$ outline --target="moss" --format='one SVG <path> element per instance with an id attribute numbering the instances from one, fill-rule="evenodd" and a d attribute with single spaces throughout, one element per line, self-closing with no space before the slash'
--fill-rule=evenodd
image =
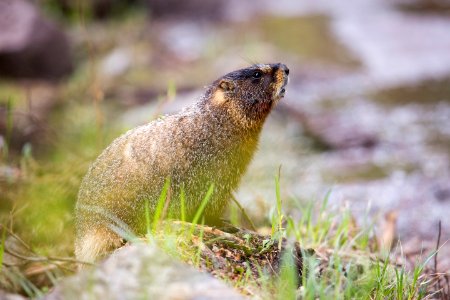
<path id="1" fill-rule="evenodd" d="M 350 53 L 333 35 L 330 29 L 329 18 L 321 15 L 313 15 L 309 16 L 289 18 L 279 17 L 266 17 L 261 19 L 260 23 L 260 28 L 264 36 L 271 44 L 275 45 L 281 49 L 297 55 L 306 60 L 335 64 L 347 67 L 356 67 L 360 64 Z"/>
<path id="2" fill-rule="evenodd" d="M 377 102 L 388 105 L 402 105 L 411 103 L 426 104 L 434 104 L 443 101 L 450 102 L 450 77 L 437 80 L 431 79 L 409 85 L 404 85 L 382 90 L 373 94 L 373 96 Z"/>

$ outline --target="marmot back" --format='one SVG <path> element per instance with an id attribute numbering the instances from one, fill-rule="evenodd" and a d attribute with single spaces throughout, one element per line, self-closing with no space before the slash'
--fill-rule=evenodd
<path id="1" fill-rule="evenodd" d="M 194 105 L 185 109 L 178 114 L 162 118 L 131 130 L 115 140 L 95 161 L 82 181 L 76 207 L 76 217 L 77 235 L 75 245 L 76 259 L 91 262 L 122 245 L 122 238 L 111 228 L 125 225 L 136 234 L 144 234 L 146 224 L 145 205 L 148 205 L 151 217 L 156 209 L 157 202 L 166 180 L 170 180 L 168 214 L 172 218 L 180 218 L 181 213 L 180 196 L 182 190 L 185 195 L 185 214 L 190 221 L 196 212 L 209 187 L 214 183 L 214 191 L 204 211 L 203 215 L 207 224 L 217 223 L 253 156 L 264 121 L 273 107 L 284 95 L 289 73 L 288 68 L 282 64 L 256 65 L 229 73 L 208 86 L 202 98 Z"/>

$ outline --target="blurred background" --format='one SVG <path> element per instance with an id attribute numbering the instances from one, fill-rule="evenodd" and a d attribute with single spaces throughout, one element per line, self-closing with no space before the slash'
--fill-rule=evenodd
<path id="1" fill-rule="evenodd" d="M 450 3 L 445 0 L 372 0 L 328 1 L 262 0 L 258 1 L 194 0 L 96 0 L 92 1 L 50 0 L 46 1 L 0 0 L 0 216 L 2 224 L 9 227 L 40 253 L 50 255 L 73 255 L 74 207 L 80 182 L 89 165 L 114 138 L 129 129 L 149 121 L 162 114 L 175 112 L 198 99 L 206 85 L 227 72 L 256 63 L 284 62 L 290 69 L 290 81 L 286 96 L 267 121 L 262 135 L 260 149 L 241 184 L 237 197 L 257 225 L 266 225 L 271 208 L 275 206 L 275 177 L 281 165 L 281 187 L 285 210 L 295 218 L 301 218 L 301 208 L 312 201 L 321 203 L 329 191 L 329 206 L 350 208 L 357 224 L 374 225 L 377 234 L 395 244 L 399 238 L 405 254 L 421 254 L 424 249 L 434 249 L 438 233 L 438 222 L 442 221 L 441 244 L 450 238 L 450 66 Z M 440 268 L 450 269 L 450 246 L 447 242 L 440 251 Z"/>

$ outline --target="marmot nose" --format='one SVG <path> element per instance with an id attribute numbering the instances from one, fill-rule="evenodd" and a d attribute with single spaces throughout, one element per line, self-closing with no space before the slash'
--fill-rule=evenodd
<path id="1" fill-rule="evenodd" d="M 289 73 L 289 69 L 285 64 L 279 63 L 277 64 L 276 64 L 275 68 L 278 69 L 280 69 L 284 71 L 284 72 L 288 77 Z"/>

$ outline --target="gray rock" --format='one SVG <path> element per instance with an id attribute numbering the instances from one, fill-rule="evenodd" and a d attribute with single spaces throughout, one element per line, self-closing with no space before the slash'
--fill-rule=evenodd
<path id="1" fill-rule="evenodd" d="M 28 82 L 22 87 L 20 86 L 11 93 L 11 98 L 6 98 L 0 99 L 0 150 L 4 147 L 8 147 L 8 151 L 18 152 L 32 150 L 37 146 L 43 145 L 49 142 L 50 132 L 48 125 L 49 115 L 53 110 L 57 104 L 57 90 L 53 83 L 37 82 Z M 14 102 L 13 99 L 22 99 L 27 101 L 18 101 Z M 1 102 L 6 100 L 5 104 Z"/>
<path id="2" fill-rule="evenodd" d="M 0 290 L 0 299 L 5 300 L 25 300 L 26 298 L 20 295 L 16 294 L 11 294 L 4 291 Z"/>
<path id="3" fill-rule="evenodd" d="M 71 52 L 68 38 L 54 23 L 46 19 L 41 15 L 36 6 L 27 1 L 19 0 L 0 0 L 0 76 L 19 78 L 26 78 L 55 80 L 69 74 L 73 69 Z"/>
<path id="4" fill-rule="evenodd" d="M 48 300 L 65 299 L 173 299 L 179 300 L 188 299 L 245 299 L 231 288 L 208 274 L 202 273 L 187 265 L 176 261 L 165 254 L 155 246 L 139 243 L 119 249 L 97 267 L 84 270 L 75 276 L 64 280 L 49 294 L 44 299 Z"/>
<path id="5" fill-rule="evenodd" d="M 132 59 L 132 53 L 129 49 L 123 48 L 116 48 L 103 59 L 100 70 L 102 75 L 107 78 L 111 78 L 118 77 L 126 73 L 127 70 L 131 67 Z"/>

